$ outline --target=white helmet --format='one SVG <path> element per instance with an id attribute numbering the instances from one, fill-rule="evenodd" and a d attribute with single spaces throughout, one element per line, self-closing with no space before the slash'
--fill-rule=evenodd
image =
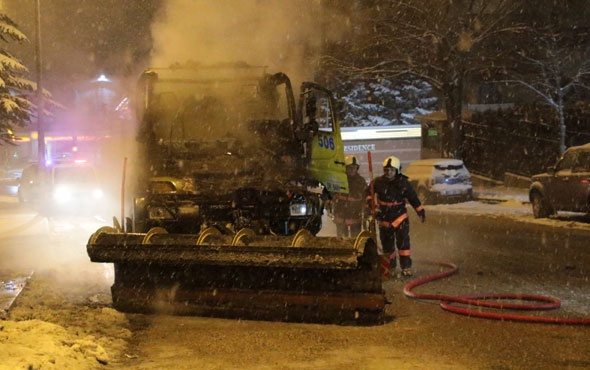
<path id="1" fill-rule="evenodd" d="M 347 157 L 346 155 L 344 162 L 346 167 L 347 166 L 353 165 L 359 167 L 359 164 L 356 157 L 352 155 L 348 155 Z"/>
<path id="2" fill-rule="evenodd" d="M 398 173 L 400 172 L 401 168 L 400 159 L 394 156 L 390 156 L 385 159 L 383 163 L 383 168 L 392 168 L 396 169 Z"/>

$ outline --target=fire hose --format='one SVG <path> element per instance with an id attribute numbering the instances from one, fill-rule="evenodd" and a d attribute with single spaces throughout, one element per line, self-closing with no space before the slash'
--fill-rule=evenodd
<path id="1" fill-rule="evenodd" d="M 561 307 L 561 301 L 556 298 L 540 295 L 504 293 L 489 293 L 483 294 L 454 296 L 446 295 L 413 293 L 412 289 L 425 283 L 444 278 L 454 274 L 458 271 L 458 267 L 454 263 L 421 261 L 428 264 L 435 264 L 448 267 L 451 269 L 440 273 L 431 275 L 411 281 L 404 288 L 403 292 L 406 297 L 417 299 L 434 300 L 440 300 L 439 304 L 444 310 L 458 314 L 474 317 L 499 320 L 538 323 L 570 325 L 590 325 L 590 318 L 571 318 L 536 316 L 532 316 L 515 314 L 484 311 L 471 308 L 459 307 L 453 304 L 458 304 L 495 309 L 532 310 L 549 310 L 556 309 Z M 523 301 L 536 302 L 528 304 L 522 303 L 510 303 L 505 301 L 507 300 L 519 300 Z"/>

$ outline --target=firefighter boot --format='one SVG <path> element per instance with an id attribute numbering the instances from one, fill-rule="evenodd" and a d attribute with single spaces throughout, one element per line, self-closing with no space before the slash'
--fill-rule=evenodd
<path id="1" fill-rule="evenodd" d="M 400 277 L 400 273 L 396 273 L 396 266 L 397 264 L 396 257 L 394 257 L 390 259 L 390 276 L 398 278 Z"/>

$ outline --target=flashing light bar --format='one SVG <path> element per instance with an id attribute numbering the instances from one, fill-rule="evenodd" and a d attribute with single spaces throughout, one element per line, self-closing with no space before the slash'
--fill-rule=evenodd
<path id="1" fill-rule="evenodd" d="M 11 139 L 12 141 L 17 142 L 29 142 L 32 140 L 28 137 L 15 137 Z"/>
<path id="2" fill-rule="evenodd" d="M 415 138 L 421 138 L 421 125 L 404 125 L 402 126 L 383 126 L 378 128 L 372 127 L 368 128 L 360 127 L 345 127 L 341 129 L 342 141 L 364 140 L 369 139 L 392 139 Z"/>
<path id="3" fill-rule="evenodd" d="M 76 141 L 94 141 L 98 140 L 107 139 L 111 137 L 109 134 L 104 136 L 75 136 Z M 45 142 L 60 141 L 74 141 L 74 136 L 45 136 Z M 15 137 L 12 141 L 17 141 L 28 142 L 32 140 L 38 140 L 38 135 L 36 131 L 33 131 L 30 136 L 23 136 Z"/>

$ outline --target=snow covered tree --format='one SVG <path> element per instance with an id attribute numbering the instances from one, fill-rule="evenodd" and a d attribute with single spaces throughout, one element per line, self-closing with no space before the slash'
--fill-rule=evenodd
<path id="1" fill-rule="evenodd" d="M 515 20 L 523 9 L 522 1 L 508 0 L 489 1 L 485 0 L 433 0 L 429 1 L 415 0 L 367 0 L 357 3 L 350 16 L 351 31 L 340 44 L 343 50 L 326 59 L 329 65 L 350 76 L 364 76 L 376 78 L 414 78 L 428 82 L 439 94 L 445 107 L 452 134 L 451 146 L 449 156 L 462 157 L 462 138 L 461 115 L 464 96 L 464 84 L 468 76 L 492 73 L 499 67 L 498 61 L 516 49 L 512 38 L 524 28 Z"/>
<path id="2" fill-rule="evenodd" d="M 16 127 L 24 127 L 28 121 L 31 113 L 32 105 L 25 92 L 32 92 L 35 88 L 35 84 L 23 77 L 29 70 L 4 47 L 0 46 L 0 142 L 8 143 L 12 141 L 12 130 Z M 14 41 L 21 43 L 28 40 L 26 36 L 19 30 L 17 26 L 6 14 L 0 13 L 0 38 L 5 44 Z"/>
<path id="3" fill-rule="evenodd" d="M 413 119 L 416 114 L 426 114 L 435 110 L 437 98 L 430 96 L 431 86 L 425 82 L 416 80 L 407 82 L 395 81 L 384 79 L 368 79 L 355 81 L 347 80 L 338 80 L 338 85 L 335 89 L 338 93 L 343 103 L 341 110 L 343 126 L 378 126 L 411 124 L 416 123 Z"/>

